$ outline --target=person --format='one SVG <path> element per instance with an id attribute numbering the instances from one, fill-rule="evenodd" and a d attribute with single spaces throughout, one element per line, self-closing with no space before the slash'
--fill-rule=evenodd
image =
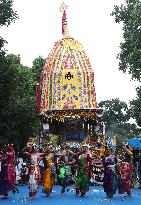
<path id="1" fill-rule="evenodd" d="M 18 193 L 18 189 L 16 189 L 16 184 L 15 186 L 16 181 L 15 164 L 15 155 L 13 146 L 9 145 L 2 149 L 3 153 L 0 156 L 1 165 L 0 180 L 0 195 L 2 195 L 7 198 L 8 196 L 8 194 L 11 190 L 14 193 Z"/>
<path id="2" fill-rule="evenodd" d="M 29 179 L 29 197 L 33 198 L 35 197 L 38 190 L 41 179 L 40 168 L 39 169 L 39 164 L 41 157 L 41 156 L 45 155 L 43 153 L 39 153 L 38 150 L 37 146 L 34 144 L 33 143 L 31 150 L 29 152 L 25 152 L 25 153 L 28 157 L 29 161 L 30 164 L 28 169 Z"/>
<path id="3" fill-rule="evenodd" d="M 51 154 L 51 150 L 48 149 L 45 154 L 44 159 L 44 166 L 43 181 L 43 191 L 47 196 L 51 196 L 50 195 L 52 192 L 53 187 L 56 175 L 56 170 L 53 157 Z"/>
<path id="4" fill-rule="evenodd" d="M 75 186 L 76 191 L 76 195 L 81 195 L 83 198 L 88 190 L 89 192 L 90 177 L 90 173 L 89 166 L 91 161 L 91 157 L 90 153 L 86 144 L 85 143 L 82 147 L 82 152 L 79 157 L 78 160 L 78 167 L 76 179 Z"/>
<path id="5" fill-rule="evenodd" d="M 115 154 L 115 147 L 113 146 L 110 147 L 106 149 L 106 154 L 107 156 L 103 159 L 104 171 L 104 181 L 103 185 L 104 191 L 106 194 L 108 198 L 113 198 L 113 196 L 116 192 L 118 187 L 117 168 L 117 158 Z"/>
<path id="6" fill-rule="evenodd" d="M 139 187 L 137 188 L 141 189 L 141 151 L 139 151 L 137 158 L 138 166 L 137 167 L 138 175 L 139 183 Z"/>
<path id="7" fill-rule="evenodd" d="M 60 184 L 62 187 L 61 192 L 62 196 L 65 192 L 66 187 L 73 184 L 74 182 L 72 178 L 72 174 L 71 165 L 73 165 L 75 162 L 76 161 L 72 155 L 72 154 L 69 153 L 68 149 L 64 148 L 62 155 L 60 155 L 59 164 L 59 176 Z M 69 191 L 69 189 L 66 190 Z"/>
<path id="8" fill-rule="evenodd" d="M 126 192 L 129 197 L 131 197 L 131 193 L 132 181 L 131 182 L 132 178 L 132 173 L 133 169 L 132 167 L 131 158 L 133 154 L 131 150 L 126 146 L 124 148 L 123 146 L 124 154 L 122 157 L 122 159 L 121 164 L 120 162 L 118 167 L 119 177 L 119 186 L 118 188 L 119 194 L 124 194 Z"/>
<path id="9" fill-rule="evenodd" d="M 104 178 L 103 171 L 103 167 L 102 158 L 96 154 L 94 152 L 92 155 L 92 162 L 91 166 L 92 172 L 91 180 L 90 180 L 92 184 L 101 185 L 103 185 L 103 176 Z"/>
<path id="10" fill-rule="evenodd" d="M 23 162 L 20 172 L 20 176 L 19 185 L 27 185 L 28 183 L 28 167 L 26 163 L 24 162 Z"/>
<path id="11" fill-rule="evenodd" d="M 20 177 L 21 173 L 21 169 L 23 164 L 23 159 L 22 158 L 18 158 L 18 155 L 16 158 L 16 163 L 15 167 L 16 173 L 16 184 L 18 185 L 21 179 L 21 175 Z"/>

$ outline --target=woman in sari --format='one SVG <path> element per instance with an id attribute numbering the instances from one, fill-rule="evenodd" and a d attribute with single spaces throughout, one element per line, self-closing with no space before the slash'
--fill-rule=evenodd
<path id="1" fill-rule="evenodd" d="M 72 171 L 71 167 L 76 161 L 71 153 L 66 149 L 64 149 L 62 155 L 60 155 L 59 164 L 59 178 L 60 184 L 62 188 L 61 190 L 61 194 L 64 194 L 65 192 L 66 187 L 72 185 L 74 182 L 72 175 Z M 66 190 L 69 191 L 69 190 L 70 189 Z"/>
<path id="2" fill-rule="evenodd" d="M 25 153 L 28 157 L 30 165 L 29 166 L 28 172 L 29 176 L 29 197 L 33 198 L 35 197 L 39 187 L 39 184 L 41 180 L 41 176 L 40 171 L 39 164 L 41 157 L 42 155 L 43 157 L 43 153 L 39 153 L 36 145 L 33 145 L 30 151 L 31 152 L 25 152 Z"/>
<path id="3" fill-rule="evenodd" d="M 117 168 L 117 156 L 116 158 L 114 147 L 110 147 L 107 151 L 107 157 L 105 157 L 104 161 L 103 159 L 104 169 L 104 181 L 103 185 L 104 189 L 104 193 L 105 191 L 108 198 L 113 198 L 113 196 L 116 192 L 118 187 Z"/>
<path id="4" fill-rule="evenodd" d="M 119 162 L 118 170 L 119 174 L 119 185 L 118 190 L 119 188 L 119 194 L 124 194 L 126 192 L 129 197 L 131 197 L 131 193 L 132 181 L 132 173 L 133 169 L 132 167 L 131 158 L 133 154 L 132 155 L 132 151 L 125 147 L 124 148 L 125 156 L 122 156 L 122 160 L 120 164 Z"/>
<path id="5" fill-rule="evenodd" d="M 81 194 L 82 198 L 86 193 L 88 190 L 89 192 L 90 177 L 90 173 L 91 175 L 89 167 L 91 160 L 90 152 L 88 155 L 88 150 L 87 145 L 84 145 L 82 148 L 82 154 L 79 156 L 78 161 L 78 167 L 76 179 L 75 187 L 76 191 L 76 195 L 77 195 Z"/>
<path id="6" fill-rule="evenodd" d="M 55 166 L 53 157 L 51 153 L 51 150 L 47 150 L 45 155 L 44 158 L 44 166 L 43 181 L 43 191 L 47 196 L 51 196 L 50 195 L 52 192 L 53 187 L 56 176 L 56 168 Z"/>
<path id="7" fill-rule="evenodd" d="M 0 155 L 1 166 L 0 179 L 0 195 L 3 195 L 4 197 L 8 197 L 8 194 L 11 190 L 13 193 L 18 192 L 18 191 L 15 186 L 16 179 L 15 166 L 15 155 L 14 150 L 12 146 L 8 146 L 2 149 L 3 153 L 4 154 Z"/>

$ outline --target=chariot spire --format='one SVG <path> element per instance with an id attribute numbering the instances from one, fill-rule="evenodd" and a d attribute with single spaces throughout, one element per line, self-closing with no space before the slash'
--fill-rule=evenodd
<path id="1" fill-rule="evenodd" d="M 68 8 L 68 7 L 63 1 L 60 7 L 60 12 L 64 13 L 63 14 L 62 19 L 62 33 L 64 37 L 65 38 L 69 38 L 70 37 L 67 23 L 67 18 L 66 11 Z"/>

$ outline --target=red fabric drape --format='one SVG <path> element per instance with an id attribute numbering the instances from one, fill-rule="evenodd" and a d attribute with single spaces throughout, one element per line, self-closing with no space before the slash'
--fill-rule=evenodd
<path id="1" fill-rule="evenodd" d="M 67 19 L 66 15 L 66 11 L 64 10 L 62 18 L 62 33 L 64 36 L 64 26 Z"/>

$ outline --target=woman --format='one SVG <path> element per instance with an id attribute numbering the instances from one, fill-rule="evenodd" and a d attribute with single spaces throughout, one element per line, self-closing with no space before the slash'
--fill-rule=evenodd
<path id="1" fill-rule="evenodd" d="M 41 157 L 42 155 L 43 157 L 43 153 L 39 153 L 36 145 L 33 145 L 30 151 L 29 152 L 25 152 L 29 159 L 29 163 L 30 163 L 28 171 L 29 177 L 29 197 L 33 198 L 35 197 L 39 187 L 39 184 L 41 180 L 41 176 L 40 171 L 39 164 Z"/>
<path id="2" fill-rule="evenodd" d="M 136 156 L 137 160 L 137 167 L 138 175 L 139 183 L 139 187 L 137 188 L 141 189 L 141 151 L 139 151 L 137 158 Z"/>
<path id="3" fill-rule="evenodd" d="M 13 191 L 13 193 L 18 192 L 18 191 L 15 186 L 16 179 L 15 166 L 15 155 L 14 150 L 12 146 L 8 146 L 2 149 L 3 153 L 4 154 L 0 155 L 1 164 L 0 181 L 0 195 L 3 195 L 4 197 L 8 197 L 8 193 L 11 191 Z"/>
<path id="4" fill-rule="evenodd" d="M 80 195 L 83 197 L 89 189 L 90 179 L 90 173 L 89 166 L 91 161 L 91 157 L 89 151 L 88 153 L 88 149 L 87 145 L 83 145 L 82 150 L 82 154 L 79 156 L 78 161 L 78 167 L 76 181 L 75 186 L 76 186 L 75 190 L 76 188 L 76 195 L 82 194 Z"/>
<path id="5" fill-rule="evenodd" d="M 43 181 L 43 191 L 47 196 L 51 196 L 50 195 L 52 192 L 53 187 L 56 175 L 56 170 L 53 157 L 51 154 L 51 151 L 49 150 L 47 150 L 44 158 L 44 166 Z"/>
<path id="6" fill-rule="evenodd" d="M 131 150 L 126 147 L 124 147 L 125 157 L 123 154 L 122 158 L 122 162 L 118 164 L 120 165 L 118 166 L 119 178 L 119 192 L 120 194 L 124 194 L 126 192 L 129 197 L 131 197 L 131 193 L 132 181 L 131 182 L 132 178 L 132 169 L 133 171 L 131 160 L 132 155 L 133 155 Z"/>
<path id="7" fill-rule="evenodd" d="M 104 193 L 105 191 L 108 198 L 113 198 L 113 196 L 116 192 L 118 187 L 117 168 L 117 159 L 115 153 L 115 147 L 110 147 L 107 151 L 107 157 L 103 160 L 104 168 L 104 181 L 103 185 L 104 189 Z"/>
<path id="8" fill-rule="evenodd" d="M 74 164 L 76 160 L 74 158 L 71 153 L 69 153 L 67 149 L 64 149 L 62 155 L 60 155 L 59 164 L 59 176 L 60 184 L 62 187 L 61 194 L 64 194 L 65 192 L 66 187 L 73 184 L 74 182 L 72 178 L 72 174 L 71 165 L 73 165 Z M 68 190 L 69 192 L 69 189 Z"/>

